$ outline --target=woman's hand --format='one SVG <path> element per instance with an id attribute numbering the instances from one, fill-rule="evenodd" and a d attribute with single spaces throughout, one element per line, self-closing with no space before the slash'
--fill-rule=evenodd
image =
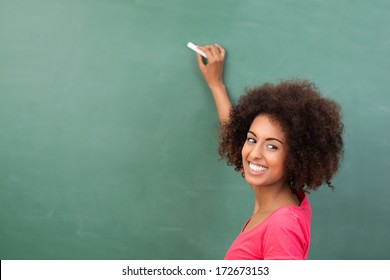
<path id="1" fill-rule="evenodd" d="M 198 54 L 197 56 L 198 64 L 200 70 L 206 82 L 211 89 L 217 88 L 223 86 L 224 88 L 223 77 L 223 70 L 225 57 L 226 53 L 224 49 L 220 45 L 214 44 L 215 45 L 199 46 L 197 47 L 201 50 L 204 51 L 207 57 L 207 64 L 204 64 L 202 60 L 202 56 Z"/>
<path id="2" fill-rule="evenodd" d="M 201 72 L 204 78 L 210 89 L 214 99 L 218 113 L 219 120 L 221 124 L 226 123 L 229 119 L 229 115 L 232 105 L 229 98 L 226 88 L 223 81 L 223 74 L 224 62 L 226 53 L 224 49 L 216 44 L 214 45 L 202 46 L 198 46 L 199 49 L 206 53 L 207 59 L 207 64 L 203 63 L 201 55 L 197 54 L 198 65 Z"/>

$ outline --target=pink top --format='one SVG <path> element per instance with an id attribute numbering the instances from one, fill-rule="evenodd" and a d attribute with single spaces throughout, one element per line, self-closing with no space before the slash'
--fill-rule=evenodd
<path id="1" fill-rule="evenodd" d="M 310 244 L 310 230 L 311 208 L 309 202 L 304 193 L 299 193 L 298 197 L 301 202 L 299 206 L 283 206 L 275 211 L 261 223 L 247 232 L 242 232 L 250 220 L 247 221 L 240 233 L 227 252 L 225 256 L 225 260 L 240 260 L 271 259 L 306 259 L 307 257 Z"/>

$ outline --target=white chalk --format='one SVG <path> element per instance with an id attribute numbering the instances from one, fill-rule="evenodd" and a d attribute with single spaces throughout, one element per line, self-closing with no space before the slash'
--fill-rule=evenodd
<path id="1" fill-rule="evenodd" d="M 199 49 L 198 48 L 196 45 L 191 42 L 188 42 L 187 47 L 191 49 L 201 55 L 205 58 L 207 58 L 206 54 L 201 50 Z"/>

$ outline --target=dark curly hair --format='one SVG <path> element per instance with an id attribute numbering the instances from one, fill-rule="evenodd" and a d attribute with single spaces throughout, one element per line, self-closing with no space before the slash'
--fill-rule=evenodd
<path id="1" fill-rule="evenodd" d="M 341 120 L 341 109 L 337 102 L 322 96 L 314 84 L 305 80 L 289 80 L 274 84 L 267 83 L 259 87 L 246 89 L 246 93 L 240 98 L 237 105 L 231 110 L 229 121 L 221 126 L 221 140 L 219 148 L 219 152 L 222 158 L 227 158 L 228 165 L 235 165 L 235 170 L 241 172 L 244 177 L 241 150 L 246 140 L 247 134 L 252 122 L 258 115 L 265 114 L 280 125 L 285 135 L 288 148 L 288 154 L 286 160 L 286 177 L 289 181 L 291 187 L 294 192 L 301 191 L 308 192 L 316 189 L 325 183 L 332 188 L 331 179 L 338 169 L 340 160 L 343 154 L 343 141 L 342 137 L 343 127 Z"/>

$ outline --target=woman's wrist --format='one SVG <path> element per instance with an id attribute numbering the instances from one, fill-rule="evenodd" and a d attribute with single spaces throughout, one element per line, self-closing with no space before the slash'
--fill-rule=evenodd
<path id="1" fill-rule="evenodd" d="M 226 88 L 223 82 L 218 83 L 210 84 L 208 85 L 210 89 L 213 93 L 215 92 L 219 92 L 223 91 L 226 92 Z"/>

